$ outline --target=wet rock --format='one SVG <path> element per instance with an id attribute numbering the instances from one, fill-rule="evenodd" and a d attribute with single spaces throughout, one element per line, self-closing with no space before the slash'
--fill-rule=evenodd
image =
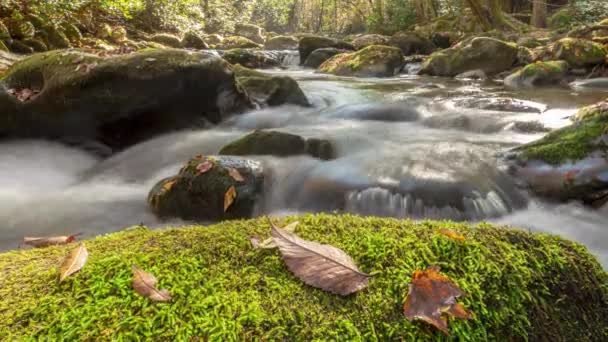
<path id="1" fill-rule="evenodd" d="M 322 48 L 316 50 L 312 52 L 304 62 L 304 66 L 313 68 L 317 68 L 326 61 L 332 57 L 339 54 L 349 52 L 350 50 L 339 49 L 335 48 Z"/>
<path id="2" fill-rule="evenodd" d="M 329 116 L 333 118 L 353 119 L 374 121 L 397 122 L 404 122 L 415 121 L 420 118 L 420 113 L 412 106 L 405 103 L 395 103 L 391 104 L 363 104 L 347 105 L 336 108 L 335 112 Z"/>
<path id="3" fill-rule="evenodd" d="M 298 47 L 299 40 L 292 36 L 277 36 L 267 40 L 264 46 L 265 50 L 296 50 Z"/>
<path id="4" fill-rule="evenodd" d="M 230 36 L 224 38 L 221 43 L 217 44 L 217 48 L 225 50 L 240 48 L 244 49 L 251 48 L 261 48 L 262 46 L 247 38 L 238 36 Z"/>
<path id="5" fill-rule="evenodd" d="M 471 39 L 470 43 L 439 51 L 432 54 L 425 62 L 420 73 L 438 76 L 448 76 L 452 77 L 466 71 L 478 69 L 483 70 L 487 75 L 492 75 L 509 69 L 513 66 L 517 59 L 518 50 L 516 46 L 496 39 L 483 37 Z"/>
<path id="6" fill-rule="evenodd" d="M 484 98 L 479 98 L 468 96 L 454 99 L 454 104 L 459 107 L 480 109 L 484 110 L 499 111 L 522 113 L 541 113 L 546 110 L 546 106 L 542 104 L 538 103 L 506 97 Z"/>
<path id="7" fill-rule="evenodd" d="M 327 140 L 323 139 L 305 139 L 300 136 L 282 132 L 257 130 L 223 147 L 218 154 L 223 155 L 234 155 L 238 156 L 257 155 L 270 155 L 282 157 L 301 155 L 307 154 L 316 158 L 328 160 L 334 158 L 335 155 L 332 144 Z"/>
<path id="8" fill-rule="evenodd" d="M 232 64 L 239 64 L 245 67 L 250 68 L 266 68 L 277 67 L 281 65 L 280 61 L 272 56 L 258 50 L 244 49 L 237 48 L 226 51 L 222 56 L 225 60 Z"/>
<path id="9" fill-rule="evenodd" d="M 0 85 L 2 89 L 29 89 L 40 92 L 23 103 L 5 90 L 0 92 L 0 136 L 7 138 L 41 138 L 60 140 L 66 137 L 78 137 L 82 140 L 99 142 L 118 150 L 160 134 L 179 129 L 202 126 L 207 121 L 217 123 L 230 114 L 251 108 L 252 104 L 246 94 L 238 87 L 229 64 L 220 58 L 210 54 L 171 49 L 150 49 L 127 55 L 104 58 L 72 50 L 53 51 L 33 55 L 16 63 L 5 73 Z"/>
<path id="10" fill-rule="evenodd" d="M 373 45 L 388 45 L 390 37 L 382 35 L 376 34 L 368 34 L 355 38 L 351 43 L 357 50 Z"/>
<path id="11" fill-rule="evenodd" d="M 197 33 L 193 31 L 190 31 L 186 32 L 181 42 L 181 46 L 184 48 L 189 48 L 199 50 L 209 49 L 209 47 L 202 37 Z"/>
<path id="12" fill-rule="evenodd" d="M 235 24 L 235 33 L 239 36 L 241 36 L 251 40 L 252 41 L 259 44 L 264 44 L 265 39 L 263 34 L 263 30 L 261 27 L 251 24 Z"/>
<path id="13" fill-rule="evenodd" d="M 168 47 L 178 48 L 182 46 L 181 40 L 177 37 L 173 35 L 164 33 L 160 33 L 154 35 L 149 38 L 150 41 L 158 43 L 164 45 Z"/>
<path id="14" fill-rule="evenodd" d="M 422 54 L 424 55 L 429 54 L 436 49 L 435 45 L 428 39 L 415 32 L 398 32 L 390 38 L 388 45 L 390 45 L 398 48 L 402 50 L 403 55 L 408 56 L 414 54 Z"/>
<path id="15" fill-rule="evenodd" d="M 309 56 L 312 52 L 318 49 L 325 48 L 332 48 L 348 50 L 353 50 L 355 49 L 353 45 L 346 42 L 330 38 L 318 36 L 305 36 L 300 39 L 299 43 L 298 48 L 300 55 L 300 64 L 304 64 Z"/>
<path id="16" fill-rule="evenodd" d="M 222 156 L 199 156 L 192 159 L 181 169 L 177 175 L 162 180 L 155 185 L 148 195 L 148 204 L 155 215 L 161 218 L 178 218 L 186 220 L 207 221 L 214 221 L 232 219 L 239 219 L 252 217 L 255 205 L 262 196 L 264 177 L 262 164 L 251 160 Z M 233 186 L 236 191 L 236 196 L 231 204 L 226 208 L 225 195 Z M 209 170 L 202 172 L 204 164 L 209 162 L 212 166 Z M 242 179 L 236 179 L 230 174 L 237 170 Z"/>
<path id="17" fill-rule="evenodd" d="M 608 77 L 603 77 L 601 78 L 596 78 L 580 80 L 575 81 L 569 84 L 574 90 L 608 90 Z"/>
<path id="18" fill-rule="evenodd" d="M 517 121 L 515 122 L 514 122 L 511 128 L 515 131 L 528 134 L 533 133 L 541 133 L 548 132 L 551 130 L 547 128 L 540 122 L 538 121 Z"/>
<path id="19" fill-rule="evenodd" d="M 318 69 L 320 72 L 343 76 L 368 77 L 390 77 L 400 72 L 404 63 L 404 58 L 400 49 L 393 47 L 378 45 L 372 45 L 355 52 L 336 55 L 323 63 Z"/>
<path id="20" fill-rule="evenodd" d="M 568 64 L 564 61 L 552 61 L 548 62 L 538 62 L 530 64 L 508 76 L 505 78 L 504 83 L 507 87 L 514 88 L 522 88 L 539 86 L 558 85 L 562 82 L 566 75 L 568 70 Z"/>
<path id="21" fill-rule="evenodd" d="M 456 79 L 465 80 L 487 80 L 487 76 L 483 70 L 478 69 L 474 70 L 473 70 L 462 73 L 455 76 Z"/>
<path id="22" fill-rule="evenodd" d="M 571 67 L 580 67 L 597 65 L 605 62 L 608 51 L 601 45 L 585 39 L 567 38 L 563 38 L 555 43 L 553 47 L 553 55 L 555 60 L 565 60 Z"/>
<path id="23" fill-rule="evenodd" d="M 304 106 L 310 106 L 308 99 L 301 89 L 298 84 L 293 78 L 286 76 L 276 76 L 267 74 L 238 65 L 234 65 L 233 69 L 238 83 L 247 93 L 247 94 L 259 104 L 269 106 L 277 106 L 285 104 L 294 104 Z"/>

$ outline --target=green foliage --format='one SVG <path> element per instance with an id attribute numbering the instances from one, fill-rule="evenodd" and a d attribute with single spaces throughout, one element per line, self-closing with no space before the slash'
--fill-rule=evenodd
<path id="1" fill-rule="evenodd" d="M 201 226 L 153 231 L 138 227 L 85 242 L 90 255 L 87 265 L 78 274 L 57 285 L 58 265 L 73 245 L 5 253 L 0 256 L 0 340 L 146 340 L 209 340 L 214 341 L 253 340 L 422 340 L 446 341 L 450 339 L 421 322 L 407 322 L 401 311 L 412 273 L 435 264 L 467 294 L 458 301 L 476 315 L 471 321 L 451 320 L 449 329 L 458 341 L 502 340 L 605 340 L 608 323 L 608 276 L 594 258 L 581 246 L 558 237 L 494 227 L 484 224 L 473 227 L 460 223 L 427 221 L 422 222 L 349 216 L 308 215 L 284 220 L 301 222 L 295 232 L 303 238 L 335 245 L 351 255 L 362 271 L 373 274 L 368 288 L 349 297 L 339 297 L 305 285 L 288 271 L 277 250 L 256 250 L 251 247 L 248 237 L 255 234 L 263 239 L 269 236 L 270 228 L 266 219 L 227 222 L 208 227 Z M 168 288 L 174 299 L 171 303 L 155 304 L 135 293 L 131 286 L 131 263 L 156 275 L 159 280 L 158 288 Z M 449 228 L 465 236 L 465 241 L 454 241 L 439 232 L 443 228 Z"/>

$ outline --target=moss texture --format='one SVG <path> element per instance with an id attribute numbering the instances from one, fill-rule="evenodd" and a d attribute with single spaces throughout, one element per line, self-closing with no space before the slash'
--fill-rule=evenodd
<path id="1" fill-rule="evenodd" d="M 378 45 L 371 45 L 355 52 L 336 55 L 329 59 L 319 66 L 318 71 L 335 75 L 367 77 L 387 77 L 394 76 L 402 68 L 404 61 L 404 57 L 400 49 L 394 47 Z"/>
<path id="2" fill-rule="evenodd" d="M 177 37 L 173 35 L 164 33 L 160 33 L 154 35 L 150 37 L 150 41 L 152 41 L 170 47 L 177 48 L 181 47 L 182 44 L 180 38 Z"/>
<path id="3" fill-rule="evenodd" d="M 4 253 L 0 259 L 0 296 L 0 339 L 133 340 L 147 339 L 164 340 L 316 340 L 450 340 L 422 322 L 409 322 L 402 316 L 401 309 L 413 271 L 436 264 L 467 293 L 460 301 L 476 315 L 471 321 L 454 320 L 449 322 L 452 334 L 460 341 L 501 340 L 557 340 L 596 341 L 605 340 L 608 326 L 608 276 L 582 246 L 553 236 L 539 235 L 482 225 L 474 227 L 448 222 L 419 222 L 348 216 L 316 215 L 285 219 L 284 224 L 297 219 L 301 222 L 295 232 L 304 238 L 336 245 L 352 256 L 362 271 L 372 273 L 369 288 L 349 297 L 339 297 L 305 285 L 290 274 L 276 250 L 255 250 L 250 246 L 248 235 L 269 237 L 270 227 L 265 219 L 226 222 L 209 227 L 193 227 L 158 231 L 136 228 L 85 242 L 91 256 L 85 268 L 59 286 L 57 266 L 72 246 Z M 167 288 L 175 299 L 169 304 L 154 304 L 136 294 L 131 288 L 131 262 L 155 274 L 159 280 L 159 288 Z M 448 227 L 465 236 L 465 241 L 454 241 L 439 231 Z"/>
<path id="4" fill-rule="evenodd" d="M 245 49 L 246 48 L 259 48 L 262 46 L 247 38 L 239 36 L 230 36 L 224 38 L 218 47 L 221 49 L 229 50 L 230 49 L 241 48 Z"/>
<path id="5" fill-rule="evenodd" d="M 270 38 L 266 41 L 264 46 L 266 50 L 292 50 L 297 49 L 299 40 L 292 36 L 277 36 Z"/>
<path id="6" fill-rule="evenodd" d="M 563 38 L 555 43 L 553 50 L 554 58 L 557 59 L 564 60 L 572 66 L 581 67 L 592 65 L 605 63 L 604 62 L 608 53 L 602 45 L 585 39 L 567 38 Z"/>

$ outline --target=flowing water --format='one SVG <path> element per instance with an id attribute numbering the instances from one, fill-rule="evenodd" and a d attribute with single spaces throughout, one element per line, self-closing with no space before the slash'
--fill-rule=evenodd
<path id="1" fill-rule="evenodd" d="M 578 107 L 596 102 L 608 94 L 599 90 L 581 92 L 565 89 L 547 89 L 516 92 L 507 91 L 498 83 L 423 77 L 405 74 L 390 79 L 354 79 L 320 75 L 294 66 L 298 54 L 287 53 L 281 58 L 288 68 L 271 72 L 295 77 L 314 106 L 310 108 L 286 106 L 257 110 L 232 118 L 212 129 L 177 132 L 143 142 L 105 160 L 100 160 L 84 151 L 44 141 L 14 141 L 0 144 L 0 249 L 16 248 L 22 236 L 45 236 L 78 232 L 90 237 L 142 223 L 155 228 L 184 222 L 160 222 L 147 210 L 146 194 L 159 179 L 176 173 L 187 159 L 198 154 L 215 154 L 225 144 L 255 129 L 274 129 L 310 137 L 327 138 L 334 142 L 339 157 L 331 161 L 321 161 L 307 157 L 277 158 L 262 156 L 253 158 L 262 161 L 270 177 L 266 185 L 264 200 L 256 210 L 258 215 L 306 212 L 329 212 L 338 210 L 365 215 L 478 221 L 483 220 L 561 235 L 587 245 L 604 265 L 608 266 L 608 209 L 589 210 L 576 203 L 554 205 L 537 199 L 518 189 L 513 180 L 503 172 L 497 156 L 513 147 L 542 137 L 548 129 L 564 126 Z"/>

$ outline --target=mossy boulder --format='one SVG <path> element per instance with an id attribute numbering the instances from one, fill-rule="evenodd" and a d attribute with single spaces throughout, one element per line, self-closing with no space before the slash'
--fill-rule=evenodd
<path id="1" fill-rule="evenodd" d="M 174 35 L 165 33 L 161 33 L 153 35 L 149 38 L 150 41 L 158 43 L 167 46 L 167 47 L 180 48 L 182 45 L 180 38 Z"/>
<path id="2" fill-rule="evenodd" d="M 61 26 L 62 29 L 64 33 L 67 38 L 73 45 L 78 46 L 83 37 L 81 31 L 73 24 L 68 22 L 64 22 Z"/>
<path id="3" fill-rule="evenodd" d="M 546 62 L 538 62 L 526 65 L 526 66 L 506 77 L 504 81 L 505 85 L 512 88 L 526 88 L 540 86 L 557 86 L 563 81 L 567 74 L 569 66 L 567 62 L 563 61 L 550 61 Z"/>
<path id="4" fill-rule="evenodd" d="M 346 42 L 331 38 L 316 36 L 308 35 L 310 36 L 304 36 L 300 39 L 299 43 L 298 48 L 300 55 L 300 64 L 304 64 L 309 55 L 314 51 L 318 49 L 325 48 L 334 48 L 348 50 L 356 50 L 352 44 Z"/>
<path id="5" fill-rule="evenodd" d="M 324 62 L 318 69 L 320 72 L 343 76 L 368 77 L 391 77 L 398 73 L 404 65 L 404 57 L 400 49 L 393 47 L 378 45 L 373 45 L 354 52 L 337 55 Z"/>
<path id="6" fill-rule="evenodd" d="M 228 50 L 231 49 L 240 48 L 244 49 L 251 48 L 261 48 L 261 45 L 247 38 L 239 36 L 230 36 L 224 38 L 221 43 L 220 42 L 217 46 L 218 49 Z"/>
<path id="7" fill-rule="evenodd" d="M 266 41 L 264 47 L 267 50 L 297 50 L 299 41 L 296 37 L 290 36 L 277 36 L 272 38 L 271 38 Z"/>
<path id="8" fill-rule="evenodd" d="M 70 41 L 62 30 L 58 27 L 54 25 L 46 25 L 41 32 L 43 36 L 46 40 L 47 46 L 51 49 L 65 49 L 71 47 Z"/>
<path id="9" fill-rule="evenodd" d="M 372 45 L 388 45 L 390 37 L 382 35 L 376 34 L 368 34 L 366 35 L 360 36 L 352 40 L 351 44 L 358 50 L 366 47 Z"/>
<path id="10" fill-rule="evenodd" d="M 209 46 L 199 34 L 193 31 L 189 31 L 187 32 L 186 32 L 181 42 L 182 47 L 185 48 L 197 49 L 198 50 L 209 49 Z"/>
<path id="11" fill-rule="evenodd" d="M 424 63 L 420 73 L 438 76 L 447 76 L 451 77 L 470 70 L 480 69 L 489 75 L 495 74 L 509 69 L 517 62 L 518 49 L 516 45 L 492 38 L 482 37 L 478 37 L 471 40 L 468 44 L 464 44 L 433 53 Z"/>
<path id="12" fill-rule="evenodd" d="M 339 215 L 306 215 L 281 219 L 280 225 L 299 220 L 296 232 L 302 238 L 336 246 L 351 256 L 362 271 L 373 274 L 367 289 L 347 297 L 340 297 L 306 285 L 290 273 L 277 250 L 253 249 L 249 236 L 270 237 L 270 227 L 266 218 L 242 221 L 229 221 L 214 225 L 155 230 L 137 227 L 84 242 L 90 254 L 86 267 L 58 285 L 58 266 L 74 245 L 8 252 L 0 255 L 0 340 L 40 339 L 47 340 L 129 340 L 149 336 L 162 340 L 216 339 L 221 340 L 402 340 L 432 341 L 450 339 L 422 321 L 409 321 L 402 315 L 402 308 L 414 271 L 438 264 L 442 273 L 456 283 L 466 294 L 457 300 L 475 315 L 471 320 L 449 320 L 451 338 L 464 341 L 496 340 L 501 341 L 581 341 L 604 341 L 608 322 L 608 275 L 583 246 L 554 236 L 482 224 L 475 226 L 444 221 L 413 221 Z M 152 303 L 132 290 L 131 263 L 153 274 L 159 279 L 158 288 L 167 288 L 174 298 L 170 303 Z M 462 242 L 446 236 L 446 228 L 464 236 Z"/>
<path id="13" fill-rule="evenodd" d="M 388 44 L 389 45 L 399 48 L 403 53 L 406 56 L 418 54 L 429 54 L 436 49 L 435 45 L 430 40 L 415 32 L 399 32 L 390 37 Z"/>
<path id="14" fill-rule="evenodd" d="M 238 48 L 225 51 L 222 56 L 225 60 L 232 64 L 239 64 L 248 68 L 264 68 L 277 67 L 281 65 L 280 61 L 273 57 L 267 54 L 262 51 L 249 49 L 242 49 Z"/>
<path id="15" fill-rule="evenodd" d="M 26 39 L 22 41 L 22 42 L 30 47 L 36 52 L 44 52 L 48 51 L 48 47 L 47 46 L 42 40 L 34 38 L 30 39 Z"/>
<path id="16" fill-rule="evenodd" d="M 152 211 L 160 218 L 180 218 L 185 220 L 208 221 L 249 218 L 253 215 L 254 207 L 262 195 L 264 179 L 263 169 L 260 163 L 250 160 L 224 156 L 198 156 L 188 161 L 176 176 L 164 179 L 157 183 L 149 193 L 148 202 Z M 231 204 L 226 208 L 225 196 L 232 186 L 236 191 L 236 196 Z M 202 173 L 199 166 L 204 163 L 211 163 L 212 168 Z M 243 180 L 237 180 L 230 173 L 232 168 L 237 170 Z"/>
<path id="17" fill-rule="evenodd" d="M 306 59 L 303 65 L 307 67 L 315 68 L 316 69 L 326 61 L 334 56 L 339 54 L 348 53 L 350 50 L 339 49 L 335 48 L 321 48 L 312 52 Z"/>
<path id="18" fill-rule="evenodd" d="M 23 39 L 30 38 L 34 37 L 36 30 L 34 26 L 31 22 L 22 20 L 7 20 L 6 24 L 12 38 L 17 39 Z"/>
<path id="19" fill-rule="evenodd" d="M 2 89 L 18 89 L 27 88 L 40 91 L 36 97 L 22 103 L 4 90 L 0 92 L 0 136 L 8 138 L 43 138 L 59 140 L 70 137 L 96 141 L 114 149 L 121 149 L 161 133 L 200 125 L 206 120 L 217 123 L 230 114 L 251 108 L 252 104 L 247 96 L 237 85 L 229 64 L 220 58 L 209 53 L 172 49 L 149 49 L 131 54 L 104 58 L 74 50 L 62 50 L 35 54 L 14 64 L 3 76 L 0 83 Z"/>
<path id="20" fill-rule="evenodd" d="M 236 35 L 249 39 L 259 44 L 264 44 L 265 40 L 263 33 L 263 29 L 257 25 L 237 23 L 235 26 L 235 31 Z"/>
<path id="21" fill-rule="evenodd" d="M 286 76 L 276 76 L 267 74 L 238 65 L 234 65 L 233 69 L 238 83 L 254 101 L 263 106 L 277 106 L 285 104 L 293 104 L 303 106 L 310 106 L 310 103 L 298 84 L 293 78 Z"/>
<path id="22" fill-rule="evenodd" d="M 219 151 L 220 155 L 233 155 L 237 156 L 260 155 L 270 155 L 283 157 L 308 154 L 313 157 L 326 160 L 332 159 L 335 155 L 331 142 L 324 139 L 305 139 L 300 136 L 283 132 L 258 130 L 226 145 Z"/>
<path id="23" fill-rule="evenodd" d="M 568 38 L 563 38 L 555 43 L 553 47 L 553 55 L 556 60 L 565 60 L 570 65 L 574 67 L 581 67 L 597 65 L 605 62 L 608 52 L 602 45 L 586 39 Z"/>

